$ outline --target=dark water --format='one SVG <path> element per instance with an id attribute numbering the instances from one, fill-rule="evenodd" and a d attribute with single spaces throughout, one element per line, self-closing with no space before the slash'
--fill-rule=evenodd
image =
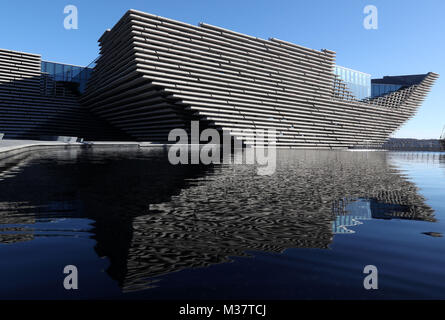
<path id="1" fill-rule="evenodd" d="M 445 153 L 406 153 L 279 150 L 276 173 L 271 176 L 258 176 L 253 165 L 169 165 L 165 150 L 146 150 L 71 150 L 30 153 L 0 161 L 0 299 L 43 298 L 67 298 L 222 299 L 399 298 L 445 298 L 445 226 Z M 79 290 L 64 290 L 63 267 L 74 264 L 79 270 Z M 379 271 L 378 290 L 364 290 L 364 265 L 375 265 Z"/>

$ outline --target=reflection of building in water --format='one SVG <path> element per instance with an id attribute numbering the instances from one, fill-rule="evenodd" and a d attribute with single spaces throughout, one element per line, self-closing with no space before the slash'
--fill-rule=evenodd
<path id="1" fill-rule="evenodd" d="M 34 224 L 36 219 L 34 215 L 17 215 L 17 212 L 28 209 L 33 209 L 33 206 L 28 206 L 27 203 L 19 202 L 5 202 L 1 201 L 0 204 L 0 244 L 6 244 L 27 241 L 34 239 L 34 231 L 29 229 L 25 226 Z"/>
<path id="2" fill-rule="evenodd" d="M 0 185 L 0 202 L 20 203 L 35 209 L 24 211 L 35 218 L 50 216 L 87 218 L 94 220 L 94 238 L 97 242 L 95 249 L 99 256 L 106 256 L 111 262 L 107 272 L 126 291 L 145 289 L 157 284 L 160 276 L 183 269 L 204 267 L 229 261 L 235 256 L 248 256 L 251 251 L 281 252 L 288 248 L 328 248 L 334 236 L 332 225 L 337 218 L 332 208 L 339 199 L 375 199 L 379 202 L 400 205 L 405 209 L 390 214 L 434 222 L 433 212 L 418 193 L 416 187 L 387 162 L 387 153 L 372 153 L 296 150 L 278 150 L 276 173 L 270 176 L 258 176 L 254 166 L 244 165 L 201 166 L 197 165 L 173 166 L 169 164 L 165 153 L 152 151 L 102 152 L 79 150 L 69 154 L 62 152 L 53 156 L 42 152 L 39 161 L 34 161 L 18 175 L 4 180 Z M 0 217 L 0 224 L 20 222 L 24 208 L 13 208 Z M 363 210 L 364 203 L 356 203 L 356 210 Z M 52 203 L 58 203 L 64 210 L 55 209 Z M 359 216 L 364 217 L 364 210 Z"/>
<path id="3" fill-rule="evenodd" d="M 337 201 L 333 203 L 333 214 L 337 217 L 333 222 L 332 230 L 334 234 L 343 233 L 352 233 L 356 232 L 348 228 L 354 226 L 362 224 L 364 220 L 368 220 L 372 219 L 372 215 L 371 210 L 370 201 L 366 199 L 358 199 L 350 200 L 346 199 L 342 199 Z"/>
<path id="4" fill-rule="evenodd" d="M 432 215 L 432 209 L 421 204 L 422 199 L 416 199 L 420 202 L 415 206 L 411 205 L 407 205 L 407 203 L 413 203 L 415 199 L 407 199 L 403 196 L 398 195 L 398 193 L 389 191 L 379 195 L 379 198 L 362 199 L 364 198 L 354 199 L 342 199 L 334 203 L 333 208 L 333 212 L 336 217 L 333 223 L 333 234 L 344 233 L 354 233 L 355 231 L 348 228 L 362 224 L 364 220 L 379 219 L 406 219 L 430 221 L 435 221 Z"/>
<path id="5" fill-rule="evenodd" d="M 10 199 L 3 199 L 0 203 L 0 243 L 12 243 L 32 240 L 34 237 L 33 231 L 19 225 L 29 225 L 35 223 L 35 215 L 22 215 L 16 214 L 30 209 L 34 211 L 34 206 L 29 204 L 25 201 L 21 201 L 15 202 Z M 0 160 L 0 184 L 3 180 L 11 178 L 20 173 L 29 163 L 33 157 L 31 153 L 24 153 L 1 159 Z"/>
<path id="6" fill-rule="evenodd" d="M 234 167 L 226 166 L 216 168 L 214 174 L 194 180 L 190 187 L 182 190 L 180 194 L 172 196 L 170 201 L 151 205 L 151 214 L 136 217 L 133 221 L 133 237 L 129 250 L 127 265 L 128 271 L 123 284 L 124 290 L 136 290 L 145 288 L 150 283 L 146 281 L 170 272 L 192 267 L 203 267 L 214 263 L 228 261 L 230 256 L 239 256 L 251 251 L 280 252 L 287 248 L 327 248 L 332 241 L 333 234 L 332 225 L 336 218 L 332 213 L 332 204 L 342 197 L 365 199 L 372 197 L 376 202 L 358 201 L 349 204 L 349 208 L 355 210 L 356 222 L 367 218 L 396 217 L 429 221 L 434 221 L 433 210 L 426 205 L 423 198 L 417 192 L 416 186 L 402 177 L 393 167 L 387 165 L 385 153 L 355 154 L 340 152 L 284 151 L 279 153 L 277 173 L 269 177 L 256 176 L 252 168 L 245 166 Z"/>
<path id="7" fill-rule="evenodd" d="M 390 152 L 386 155 L 388 159 L 391 164 L 396 164 L 400 162 L 419 163 L 424 163 L 440 165 L 445 165 L 445 153 L 441 152 L 418 152 L 406 151 L 404 152 Z"/>

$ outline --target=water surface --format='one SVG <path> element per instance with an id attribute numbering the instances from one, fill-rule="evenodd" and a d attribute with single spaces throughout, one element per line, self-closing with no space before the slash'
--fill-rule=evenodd
<path id="1" fill-rule="evenodd" d="M 270 176 L 259 176 L 254 165 L 170 165 L 164 149 L 117 150 L 71 150 L 26 153 L 0 161 L 0 299 L 40 298 L 203 299 L 344 299 L 445 298 L 445 226 L 443 222 L 445 186 L 445 153 L 364 152 L 287 150 L 278 150 L 276 172 Z M 363 289 L 363 267 L 374 264 L 379 270 L 379 290 Z M 79 269 L 79 290 L 64 290 L 63 267 L 74 264 Z"/>

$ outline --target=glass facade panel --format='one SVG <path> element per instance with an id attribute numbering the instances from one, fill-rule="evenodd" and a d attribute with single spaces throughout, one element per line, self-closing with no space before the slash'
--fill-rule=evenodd
<path id="1" fill-rule="evenodd" d="M 60 64 L 55 64 L 55 70 L 54 79 L 57 81 L 64 81 L 64 73 L 63 75 L 64 66 Z"/>
<path id="2" fill-rule="evenodd" d="M 339 66 L 335 66 L 334 73 L 340 77 L 346 84 L 349 90 L 356 98 L 360 100 L 371 96 L 371 75 L 358 71 Z"/>
<path id="3" fill-rule="evenodd" d="M 41 66 L 41 72 L 46 73 L 55 81 L 59 81 L 72 82 L 79 83 L 79 89 L 82 93 L 86 86 L 86 84 L 91 75 L 92 69 L 83 67 L 45 61 L 42 61 Z"/>

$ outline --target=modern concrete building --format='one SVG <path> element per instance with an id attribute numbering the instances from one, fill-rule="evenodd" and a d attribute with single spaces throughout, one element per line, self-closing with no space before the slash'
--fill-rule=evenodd
<path id="1" fill-rule="evenodd" d="M 275 130 L 277 134 L 276 144 L 281 147 L 312 148 L 345 148 L 360 145 L 381 145 L 397 128 L 414 115 L 438 75 L 432 72 L 421 75 L 396 77 L 386 77 L 381 81 L 371 81 L 370 75 L 335 65 L 335 52 L 325 49 L 318 51 L 276 39 L 264 40 L 202 23 L 196 26 L 130 9 L 112 29 L 106 31 L 99 40 L 100 54 L 93 68 L 86 68 L 71 77 L 71 82 L 54 81 L 54 86 L 61 86 L 67 90 L 67 83 L 79 82 L 77 95 L 66 94 L 62 97 L 56 94 L 50 98 L 44 95 L 49 86 L 40 84 L 48 77 L 40 69 L 40 56 L 0 50 L 0 83 L 5 90 L 0 89 L 0 132 L 5 132 L 7 137 L 16 137 L 33 132 L 67 135 L 68 127 L 77 136 L 97 138 L 91 130 L 100 126 L 87 123 L 93 116 L 109 128 L 106 139 L 113 139 L 122 135 L 132 140 L 166 142 L 169 131 L 175 128 L 189 129 L 191 120 L 199 120 L 201 129 L 211 127 L 227 132 L 248 144 L 254 142 L 256 130 Z M 53 112 L 59 116 L 50 124 L 40 118 L 51 119 Z M 382 90 L 376 90 L 382 84 L 386 85 Z M 387 78 L 395 81 L 381 82 Z M 103 130 L 95 133 L 105 135 Z"/>
<path id="2" fill-rule="evenodd" d="M 125 139 L 125 135 L 112 127 L 92 114 L 88 109 L 79 103 L 78 86 L 75 79 L 69 78 L 64 79 L 58 78 L 52 73 L 42 72 L 42 67 L 47 67 L 55 69 L 58 64 L 42 62 L 40 55 L 26 53 L 0 49 L 0 132 L 5 134 L 4 138 L 11 139 L 38 139 L 44 136 L 73 136 L 96 140 L 120 140 Z"/>

